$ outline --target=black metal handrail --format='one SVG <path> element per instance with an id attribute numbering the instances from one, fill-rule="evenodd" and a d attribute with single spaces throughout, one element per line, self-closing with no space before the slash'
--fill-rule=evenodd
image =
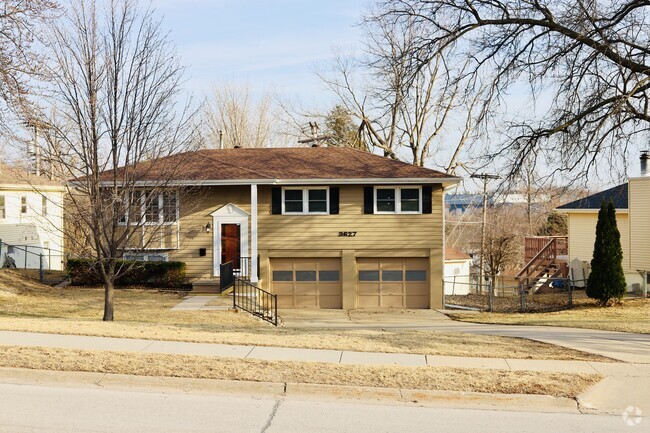
<path id="1" fill-rule="evenodd" d="M 241 309 L 250 313 L 278 327 L 277 295 L 268 292 L 238 277 L 234 276 L 233 293 L 233 307 Z"/>

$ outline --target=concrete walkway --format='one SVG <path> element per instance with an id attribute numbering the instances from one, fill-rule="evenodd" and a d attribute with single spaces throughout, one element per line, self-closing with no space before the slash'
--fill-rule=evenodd
<path id="1" fill-rule="evenodd" d="M 7 331 L 0 331 L 0 345 L 59 348 L 89 350 L 193 355 L 281 361 L 296 361 L 319 362 L 339 364 L 419 366 L 451 367 L 485 369 L 498 369 L 514 371 L 539 371 L 600 374 L 606 376 L 617 375 L 627 377 L 650 377 L 650 370 L 642 364 L 632 364 L 553 360 L 539 360 L 440 356 L 412 354 L 360 352 L 341 350 L 331 350 L 296 348 L 234 345 L 166 341 L 38 333 Z"/>
<path id="2" fill-rule="evenodd" d="M 399 329 L 430 330 L 444 332 L 457 332 L 525 338 L 601 355 L 626 362 L 650 364 L 650 335 L 585 329 L 542 326 L 498 325 L 461 322 L 452 320 L 440 312 L 432 310 L 375 311 L 355 310 L 348 311 L 338 310 L 281 310 L 279 314 L 286 328 L 376 329 Z"/>
<path id="3" fill-rule="evenodd" d="M 231 306 L 232 301 L 215 296 L 198 296 L 186 296 L 183 301 L 169 310 L 174 311 L 187 311 L 210 310 L 228 310 Z M 215 305 L 209 306 L 208 304 L 217 300 L 222 301 L 222 305 Z"/>

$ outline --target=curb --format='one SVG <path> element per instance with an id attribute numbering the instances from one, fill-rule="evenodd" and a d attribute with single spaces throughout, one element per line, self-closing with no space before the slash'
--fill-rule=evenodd
<path id="1" fill-rule="evenodd" d="M 512 394 L 495 394 L 472 392 L 423 390 L 300 383 L 280 383 L 168 377 L 137 376 L 117 374 L 23 369 L 19 368 L 0 368 L 0 384 L 73 388 L 98 388 L 117 391 L 157 392 L 202 395 L 221 393 L 243 394 L 251 396 L 280 399 L 285 398 L 343 400 L 352 400 L 372 404 L 396 404 L 452 408 L 495 409 L 518 411 L 553 413 L 580 413 L 575 399 L 538 395 Z"/>

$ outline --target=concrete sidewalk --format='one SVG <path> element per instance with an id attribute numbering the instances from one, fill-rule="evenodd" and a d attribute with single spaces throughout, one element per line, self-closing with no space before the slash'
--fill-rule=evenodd
<path id="1" fill-rule="evenodd" d="M 62 348 L 88 350 L 191 355 L 282 361 L 321 362 L 339 364 L 374 365 L 429 366 L 486 369 L 497 369 L 515 371 L 538 371 L 600 374 L 605 376 L 642 377 L 650 378 L 650 369 L 641 364 L 609 363 L 578 361 L 457 357 L 414 354 L 382 353 L 277 347 L 251 346 L 167 341 L 37 333 L 6 331 L 0 331 L 0 345 Z"/>

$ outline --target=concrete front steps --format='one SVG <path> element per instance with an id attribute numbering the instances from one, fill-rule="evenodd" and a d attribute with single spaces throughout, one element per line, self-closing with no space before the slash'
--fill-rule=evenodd
<path id="1" fill-rule="evenodd" d="M 197 280 L 192 283 L 192 294 L 221 294 L 220 280 L 217 276 L 217 278 L 203 279 Z"/>

